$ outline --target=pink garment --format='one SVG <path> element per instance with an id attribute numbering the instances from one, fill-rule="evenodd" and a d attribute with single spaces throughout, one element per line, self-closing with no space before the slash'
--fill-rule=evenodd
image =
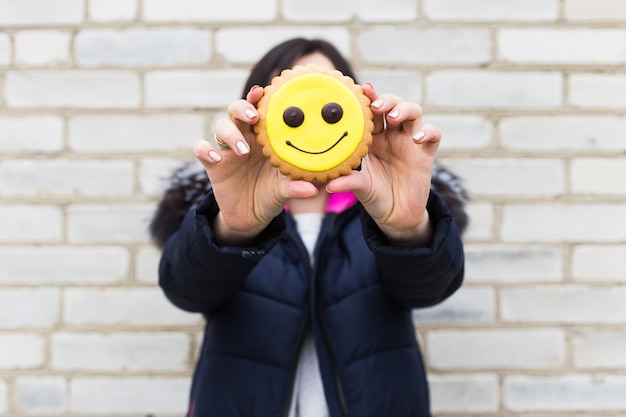
<path id="1" fill-rule="evenodd" d="M 326 212 L 340 213 L 355 203 L 357 199 L 352 192 L 345 192 L 341 193 L 330 193 L 326 208 Z M 285 209 L 288 211 L 289 209 L 288 205 L 285 205 Z"/>
<path id="2" fill-rule="evenodd" d="M 326 212 L 338 213 L 343 211 L 354 204 L 357 200 L 357 199 L 352 192 L 344 192 L 342 193 L 334 193 L 330 194 L 326 209 Z"/>

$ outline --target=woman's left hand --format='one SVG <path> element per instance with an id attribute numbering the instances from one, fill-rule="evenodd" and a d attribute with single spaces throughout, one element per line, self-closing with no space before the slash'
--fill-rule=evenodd
<path id="1" fill-rule="evenodd" d="M 349 175 L 330 181 L 326 187 L 329 192 L 352 191 L 392 244 L 417 246 L 429 244 L 433 232 L 426 206 L 430 192 L 431 176 L 436 153 L 441 139 L 441 133 L 437 127 L 429 124 L 422 126 L 422 110 L 419 105 L 404 101 L 397 96 L 386 94 L 378 95 L 371 84 L 364 84 L 364 93 L 371 99 L 371 108 L 374 114 L 374 127 L 373 140 L 367 156 L 363 159 L 360 171 L 352 171 Z"/>

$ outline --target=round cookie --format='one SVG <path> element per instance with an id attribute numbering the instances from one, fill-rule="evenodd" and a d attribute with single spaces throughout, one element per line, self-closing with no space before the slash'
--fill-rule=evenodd
<path id="1" fill-rule="evenodd" d="M 264 89 L 264 96 L 258 103 L 259 120 L 254 127 L 258 142 L 262 146 L 264 155 L 269 158 L 272 165 L 278 167 L 281 173 L 288 175 L 293 179 L 322 182 L 349 174 L 351 170 L 359 166 L 372 140 L 373 124 L 369 98 L 364 95 L 362 87 L 354 83 L 352 79 L 339 71 L 312 64 L 285 70 L 272 80 L 271 84 Z"/>

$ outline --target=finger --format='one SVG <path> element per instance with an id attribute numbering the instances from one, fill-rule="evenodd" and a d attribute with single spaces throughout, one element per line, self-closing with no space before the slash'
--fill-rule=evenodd
<path id="1" fill-rule="evenodd" d="M 194 145 L 194 154 L 198 160 L 202 163 L 205 168 L 209 168 L 211 165 L 219 162 L 223 159 L 221 153 L 217 151 L 213 145 L 209 142 L 204 140 L 198 140 Z"/>
<path id="2" fill-rule="evenodd" d="M 385 120 L 382 114 L 374 114 L 373 119 L 374 126 L 373 130 L 373 134 L 378 134 L 384 131 L 386 126 Z M 377 100 L 378 96 L 372 84 L 369 82 L 363 85 L 363 91 L 366 96 L 370 99 L 370 105 Z"/>
<path id="3" fill-rule="evenodd" d="M 254 85 L 247 94 L 246 99 L 249 102 L 254 105 L 263 97 L 264 93 L 264 88 L 261 87 L 257 85 Z"/>
<path id="4" fill-rule="evenodd" d="M 390 94 L 381 94 L 374 99 L 371 104 L 372 111 L 376 114 L 384 114 L 389 112 L 398 104 L 403 101 L 400 97 Z"/>
<path id="5" fill-rule="evenodd" d="M 414 136 L 414 141 L 417 143 L 440 143 L 442 138 L 442 134 L 438 127 L 432 124 L 428 123 L 423 125 L 416 133 Z"/>
<path id="6" fill-rule="evenodd" d="M 437 151 L 442 139 L 442 134 L 438 127 L 432 124 L 426 124 L 413 135 L 413 141 L 417 144 L 423 145 L 424 149 L 430 154 L 434 156 Z"/>
<path id="7" fill-rule="evenodd" d="M 245 126 L 249 127 L 257 122 L 258 118 L 258 113 L 253 103 L 246 100 L 241 99 L 231 103 L 228 107 L 228 112 L 229 118 L 239 125 L 240 121 L 243 125 L 241 128 Z"/>
<path id="8" fill-rule="evenodd" d="M 400 127 L 410 134 L 412 134 L 419 129 L 422 121 L 422 108 L 417 104 L 404 101 L 400 101 L 386 116 L 388 126 L 396 126 Z"/>
<path id="9" fill-rule="evenodd" d="M 339 177 L 328 182 L 326 186 L 326 190 L 331 193 L 336 193 L 352 191 L 358 199 L 359 197 L 365 194 L 366 190 L 369 190 L 370 184 L 366 176 L 362 172 L 356 171 L 351 171 L 351 173 L 347 175 Z"/>
<path id="10" fill-rule="evenodd" d="M 215 136 L 217 140 L 225 145 L 239 155 L 245 155 L 250 152 L 250 148 L 241 131 L 233 121 L 228 119 L 219 119 L 215 124 Z M 226 150 L 226 147 L 222 147 L 220 151 Z"/>
<path id="11" fill-rule="evenodd" d="M 318 191 L 317 187 L 313 184 L 307 181 L 293 180 L 288 180 L 283 182 L 279 188 L 280 196 L 279 198 L 285 203 L 289 200 L 294 198 L 298 199 L 302 199 L 311 198 L 317 195 Z"/>

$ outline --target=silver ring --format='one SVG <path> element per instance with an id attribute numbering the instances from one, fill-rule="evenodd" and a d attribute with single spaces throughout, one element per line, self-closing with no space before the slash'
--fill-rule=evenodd
<path id="1" fill-rule="evenodd" d="M 216 133 L 214 133 L 214 142 L 220 147 L 225 148 L 229 148 L 228 144 L 225 143 L 218 138 Z"/>

